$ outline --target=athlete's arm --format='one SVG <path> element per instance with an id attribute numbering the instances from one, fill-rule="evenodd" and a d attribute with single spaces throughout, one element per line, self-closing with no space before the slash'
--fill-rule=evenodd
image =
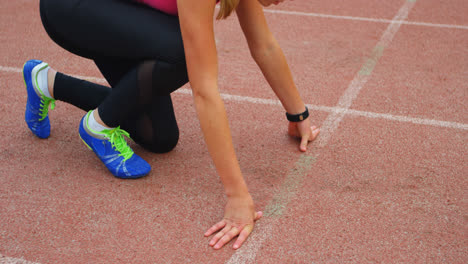
<path id="1" fill-rule="evenodd" d="M 286 111 L 291 114 L 298 114 L 305 111 L 305 105 L 301 98 L 293 80 L 292 75 L 283 53 L 278 43 L 270 31 L 264 16 L 263 9 L 257 0 L 241 0 L 236 11 L 240 24 L 248 43 L 251 54 L 254 59 L 260 68 L 267 81 L 281 102 Z M 310 126 L 310 117 L 303 121 L 296 123 L 289 123 L 288 131 L 290 135 L 301 139 L 300 148 L 301 151 L 306 151 L 307 143 L 315 139 L 319 132 L 318 128 Z"/>
<path id="2" fill-rule="evenodd" d="M 178 0 L 177 3 L 189 78 L 196 109 L 206 144 L 225 189 L 228 200 L 226 206 L 224 219 L 208 230 L 204 235 L 208 236 L 222 229 L 222 231 L 216 234 L 210 241 L 210 245 L 217 249 L 221 247 L 239 234 L 238 240 L 234 244 L 235 248 L 239 247 L 253 229 L 254 220 L 262 215 L 254 212 L 254 205 L 241 172 L 232 142 L 228 121 L 223 102 L 219 94 L 217 80 L 218 71 L 216 47 L 214 38 L 213 19 L 216 1 L 184 0 Z"/>

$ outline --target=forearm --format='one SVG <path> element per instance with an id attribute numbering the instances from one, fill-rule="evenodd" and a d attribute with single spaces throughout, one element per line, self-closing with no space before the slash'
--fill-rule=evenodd
<path id="1" fill-rule="evenodd" d="M 178 0 L 179 18 L 184 45 L 187 65 L 187 69 L 197 112 L 204 138 L 213 161 L 228 196 L 248 196 L 248 191 L 240 169 L 234 149 L 228 123 L 226 112 L 217 87 L 217 74 L 218 76 L 216 45 L 214 37 L 213 20 L 215 1 Z"/>
<path id="2" fill-rule="evenodd" d="M 272 40 L 268 45 L 256 47 L 251 47 L 251 52 L 252 56 L 260 68 L 267 81 L 281 102 L 283 106 L 288 113 L 295 114 L 303 112 L 305 110 L 303 101 L 294 83 L 292 75 L 283 52 L 276 41 Z"/>
<path id="3" fill-rule="evenodd" d="M 248 195 L 248 190 L 240 169 L 233 145 L 227 117 L 223 103 L 219 95 L 205 96 L 195 95 L 194 96 L 195 104 L 201 127 L 208 150 L 216 168 L 218 174 L 224 186 L 226 194 L 229 197 Z"/>

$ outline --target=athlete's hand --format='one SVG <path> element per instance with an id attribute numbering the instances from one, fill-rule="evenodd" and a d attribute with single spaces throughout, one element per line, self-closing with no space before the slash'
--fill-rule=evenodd
<path id="1" fill-rule="evenodd" d="M 284 1 L 285 0 L 258 0 L 260 4 L 266 7 L 272 4 L 278 5 L 280 3 Z"/>
<path id="2" fill-rule="evenodd" d="M 252 232 L 254 226 L 254 222 L 262 217 L 262 211 L 255 212 L 252 198 L 249 195 L 245 197 L 228 198 L 226 205 L 224 219 L 219 222 L 206 231 L 205 236 L 209 236 L 217 232 L 217 234 L 210 240 L 209 245 L 215 249 L 219 249 L 237 236 L 238 237 L 233 246 L 234 249 L 238 249 Z"/>
<path id="3" fill-rule="evenodd" d="M 319 134 L 320 133 L 320 129 L 315 126 L 311 126 L 310 123 L 309 118 L 306 119 L 300 122 L 289 122 L 288 130 L 288 134 L 292 137 L 293 137 L 297 138 L 301 140 L 299 148 L 303 153 L 307 150 L 307 146 L 309 142 L 315 140 Z"/>

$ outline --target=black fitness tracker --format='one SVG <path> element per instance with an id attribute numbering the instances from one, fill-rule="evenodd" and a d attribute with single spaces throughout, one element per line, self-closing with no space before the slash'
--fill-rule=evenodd
<path id="1" fill-rule="evenodd" d="M 308 118 L 309 114 L 308 108 L 306 106 L 306 110 L 302 113 L 293 115 L 286 112 L 286 116 L 288 120 L 288 121 L 293 122 L 300 122 Z"/>

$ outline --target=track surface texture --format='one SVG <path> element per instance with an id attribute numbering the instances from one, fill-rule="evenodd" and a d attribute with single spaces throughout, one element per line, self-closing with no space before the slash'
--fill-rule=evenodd
<path id="1" fill-rule="evenodd" d="M 468 2 L 464 0 L 441 1 L 437 0 L 334 0 L 324 1 L 294 0 L 264 10 L 267 19 L 287 58 L 299 90 L 310 110 L 313 123 L 322 127 L 322 133 L 305 154 L 298 152 L 298 142 L 288 137 L 284 111 L 250 56 L 235 15 L 215 25 L 219 59 L 219 86 L 226 105 L 237 155 L 257 208 L 265 213 L 247 242 L 238 250 L 232 250 L 232 242 L 220 250 L 213 250 L 202 233 L 223 216 L 224 200 L 223 189 L 204 144 L 188 85 L 172 95 L 181 132 L 179 144 L 171 153 L 158 155 L 147 152 L 131 141 L 133 149 L 152 165 L 152 173 L 140 180 L 121 180 L 113 177 L 95 156 L 83 144 L 78 135 L 78 123 L 84 112 L 60 101 L 50 114 L 52 131 L 50 139 L 41 140 L 33 136 L 24 122 L 26 95 L 21 72 L 22 64 L 29 59 L 42 59 L 59 71 L 105 84 L 93 62 L 64 51 L 49 39 L 40 22 L 37 0 L 0 1 L 0 178 L 0 263 L 365 263 L 468 263 L 468 15 Z"/>

